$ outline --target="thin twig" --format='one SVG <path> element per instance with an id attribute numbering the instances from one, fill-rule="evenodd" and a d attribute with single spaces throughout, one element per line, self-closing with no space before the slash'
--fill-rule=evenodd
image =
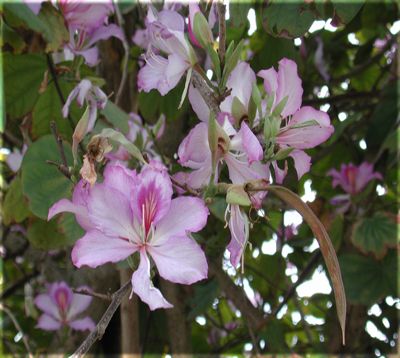
<path id="1" fill-rule="evenodd" d="M 346 93 L 341 95 L 331 96 L 323 98 L 319 98 L 305 99 L 302 102 L 303 105 L 313 105 L 334 104 L 342 102 L 346 102 L 363 99 L 370 100 L 373 98 L 377 98 L 381 95 L 381 91 L 377 90 L 378 91 L 366 91 L 362 92 Z"/>
<path id="2" fill-rule="evenodd" d="M 198 89 L 202 97 L 205 101 L 210 110 L 214 111 L 215 118 L 216 116 L 217 118 L 221 111 L 219 105 L 218 98 L 217 100 L 215 92 L 210 89 L 204 80 L 201 76 L 197 71 L 193 71 L 191 79 L 194 86 L 194 87 Z"/>
<path id="3" fill-rule="evenodd" d="M 125 54 L 123 69 L 121 80 L 118 90 L 116 94 L 115 101 L 114 100 L 115 105 L 118 105 L 121 96 L 127 77 L 130 52 L 129 44 L 128 44 L 123 26 L 125 22 L 124 21 L 123 17 L 119 8 L 119 3 L 115 3 L 115 12 L 117 16 L 119 27 L 121 28 L 123 35 L 122 43 L 124 48 Z"/>
<path id="4" fill-rule="evenodd" d="M 30 358 L 33 358 L 33 355 L 28 343 L 27 338 L 23 332 L 18 322 L 15 317 L 7 307 L 0 303 L 0 310 L 2 310 L 9 316 L 18 332 L 22 334 L 22 339 L 26 349 Z"/>
<path id="5" fill-rule="evenodd" d="M 225 65 L 225 53 L 226 31 L 226 23 L 225 19 L 226 7 L 223 3 L 222 0 L 218 0 L 217 5 L 218 16 L 219 26 L 219 47 L 218 52 L 220 60 L 221 69 L 222 71 Z"/>
<path id="6" fill-rule="evenodd" d="M 76 289 L 75 287 L 71 287 L 71 291 L 74 293 L 79 294 L 91 296 L 97 298 L 98 298 L 112 302 L 113 298 L 112 299 L 112 295 L 108 294 L 106 295 L 90 291 L 91 290 L 81 289 Z"/>
<path id="7" fill-rule="evenodd" d="M 54 67 L 52 61 L 51 57 L 49 53 L 47 53 L 46 56 L 47 63 L 51 74 L 60 100 L 63 106 L 66 104 L 65 100 L 58 82 L 57 75 Z M 73 132 L 75 130 L 75 126 L 69 113 L 67 117 Z"/>
<path id="8" fill-rule="evenodd" d="M 62 161 L 64 167 L 68 168 L 68 164 L 64 150 L 62 140 L 58 134 L 56 128 L 56 126 L 55 121 L 51 121 L 50 124 L 51 129 L 54 136 L 58 145 Z"/>
<path id="9" fill-rule="evenodd" d="M 201 197 L 202 195 L 202 189 L 193 189 L 187 186 L 187 184 L 183 183 L 181 183 L 171 176 L 170 177 L 170 178 L 173 184 L 181 188 L 186 191 L 190 194 L 194 196 Z"/>
<path id="10" fill-rule="evenodd" d="M 70 181 L 72 176 L 72 175 L 68 168 L 65 168 L 64 166 L 54 162 L 47 160 L 46 163 L 50 165 L 56 166 L 60 173 L 67 177 Z"/>
<path id="11" fill-rule="evenodd" d="M 101 339 L 104 334 L 105 330 L 114 314 L 121 303 L 123 298 L 129 291 L 132 287 L 131 281 L 128 281 L 125 285 L 112 295 L 112 301 L 102 318 L 95 328 L 81 345 L 76 351 L 70 358 L 80 358 L 85 355 L 96 340 Z"/>

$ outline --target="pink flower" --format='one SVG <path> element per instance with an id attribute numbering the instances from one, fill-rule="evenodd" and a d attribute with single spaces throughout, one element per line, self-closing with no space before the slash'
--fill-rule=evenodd
<path id="1" fill-rule="evenodd" d="M 57 330 L 63 325 L 69 325 L 72 329 L 84 331 L 88 329 L 91 331 L 95 328 L 95 324 L 92 319 L 88 316 L 82 319 L 75 319 L 76 316 L 86 310 L 92 300 L 91 296 L 77 294 L 73 294 L 69 286 L 63 281 L 47 285 L 47 294 L 40 294 L 35 298 L 34 303 L 38 308 L 44 312 L 39 318 L 38 324 L 34 327 L 49 331 Z M 87 287 L 83 286 L 77 289 L 90 289 Z"/>
<path id="2" fill-rule="evenodd" d="M 285 97 L 289 97 L 281 113 L 282 122 L 285 124 L 281 125 L 276 138 L 276 143 L 282 148 L 295 147 L 296 149 L 290 155 L 294 160 L 297 173 L 299 179 L 308 171 L 311 165 L 311 159 L 302 149 L 312 148 L 322 143 L 328 139 L 335 129 L 331 126 L 329 116 L 324 112 L 320 111 L 308 106 L 301 108 L 303 90 L 301 84 L 301 80 L 297 73 L 297 66 L 295 62 L 284 58 L 279 63 L 279 69 L 277 73 L 273 67 L 267 70 L 260 71 L 257 75 L 264 79 L 264 88 L 269 96 L 274 92 L 274 101 L 272 107 L 272 111 Z M 276 181 L 281 184 L 286 174 L 286 170 L 282 170 L 278 168 L 276 161 L 273 162 L 275 170 Z M 309 122 L 314 120 L 317 123 L 310 125 Z"/>
<path id="3" fill-rule="evenodd" d="M 356 195 L 362 191 L 366 187 L 367 183 L 374 179 L 378 179 L 383 180 L 382 175 L 378 172 L 373 173 L 373 164 L 367 162 L 363 162 L 359 167 L 354 166 L 351 162 L 349 165 L 342 164 L 340 173 L 334 169 L 329 170 L 326 175 L 331 175 L 333 178 L 332 184 L 333 188 L 340 184 L 342 186 L 343 190 L 352 195 Z"/>
<path id="4" fill-rule="evenodd" d="M 65 19 L 69 27 L 73 27 L 77 29 L 81 29 L 90 32 L 100 27 L 106 22 L 107 24 L 108 16 L 114 12 L 112 0 L 110 0 L 99 2 L 92 2 L 81 0 L 59 0 L 58 3 L 63 13 Z"/>
<path id="5" fill-rule="evenodd" d="M 139 91 L 149 92 L 152 89 L 157 89 L 161 95 L 164 95 L 177 85 L 186 70 L 190 69 L 196 60 L 193 50 L 186 40 L 184 33 L 185 24 L 182 16 L 175 12 L 170 10 L 164 10 L 158 13 L 156 18 L 150 7 L 147 19 L 149 33 L 155 46 L 169 57 L 166 59 L 149 51 L 145 66 L 139 71 L 138 78 Z"/>
<path id="6" fill-rule="evenodd" d="M 97 116 L 97 108 L 103 110 L 105 107 L 107 101 L 107 97 L 103 91 L 97 86 L 92 85 L 91 81 L 87 79 L 83 79 L 71 92 L 68 97 L 66 102 L 62 110 L 62 114 L 65 119 L 68 115 L 69 111 L 69 107 L 71 104 L 73 99 L 77 96 L 77 102 L 80 108 L 82 108 L 84 100 L 86 100 L 88 106 L 90 106 L 88 125 L 87 132 L 91 132 L 93 130 L 94 126 Z"/>
<path id="7" fill-rule="evenodd" d="M 112 166 L 106 169 L 104 182 L 96 185 L 88 192 L 86 201 L 87 217 L 93 228 L 87 232 L 85 236 L 78 240 L 72 252 L 72 260 L 75 266 L 87 265 L 94 268 L 109 262 L 117 262 L 125 259 L 138 251 L 141 260 L 138 269 L 133 273 L 132 280 L 133 291 L 153 310 L 160 308 L 172 308 L 171 304 L 165 300 L 160 291 L 154 287 L 150 279 L 151 263 L 148 254 L 152 257 L 161 277 L 175 283 L 190 284 L 207 277 L 207 263 L 204 253 L 196 242 L 188 237 L 188 232 L 197 232 L 205 226 L 209 213 L 201 198 L 182 197 L 171 200 L 172 192 L 172 184 L 162 164 L 153 161 L 149 163 L 154 169 L 147 167 L 139 174 L 120 165 Z M 49 210 L 49 219 L 65 206 L 65 211 L 76 210 L 76 204 L 59 201 Z M 84 218 L 84 210 L 80 213 Z"/>

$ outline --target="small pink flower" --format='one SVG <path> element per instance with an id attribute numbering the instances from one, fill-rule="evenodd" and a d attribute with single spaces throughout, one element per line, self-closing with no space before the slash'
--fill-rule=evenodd
<path id="1" fill-rule="evenodd" d="M 83 331 L 88 330 L 92 331 L 95 327 L 95 324 L 91 318 L 87 316 L 82 319 L 75 319 L 77 315 L 86 310 L 92 300 L 91 296 L 77 294 L 73 294 L 69 286 L 63 281 L 47 285 L 47 294 L 40 294 L 35 298 L 34 302 L 37 307 L 45 313 L 39 317 L 38 324 L 34 327 L 49 331 L 57 330 L 63 325 L 67 325 L 74 329 Z M 77 289 L 90 289 L 83 286 Z"/>
<path id="2" fill-rule="evenodd" d="M 373 172 L 373 164 L 367 162 L 363 162 L 358 168 L 351 163 L 347 164 L 349 165 L 342 164 L 340 173 L 334 169 L 329 170 L 326 175 L 329 175 L 333 177 L 332 184 L 333 188 L 340 184 L 342 186 L 343 190 L 352 195 L 356 195 L 362 191 L 366 187 L 367 183 L 376 178 L 377 179 L 383 180 L 382 175 L 378 172 Z"/>

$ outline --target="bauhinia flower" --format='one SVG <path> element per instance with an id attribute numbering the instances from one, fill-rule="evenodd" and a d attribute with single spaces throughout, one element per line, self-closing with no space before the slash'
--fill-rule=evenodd
<path id="1" fill-rule="evenodd" d="M 278 104 L 287 97 L 287 101 L 283 109 L 280 114 L 283 124 L 279 128 L 275 143 L 279 145 L 280 149 L 295 147 L 296 149 L 288 155 L 294 159 L 294 164 L 299 180 L 303 174 L 309 171 L 311 164 L 311 158 L 302 150 L 312 148 L 326 141 L 334 131 L 333 127 L 330 123 L 329 117 L 326 113 L 307 106 L 301 108 L 303 90 L 301 84 L 301 80 L 297 73 L 297 66 L 294 61 L 284 58 L 279 63 L 279 69 L 277 73 L 273 67 L 267 70 L 260 71 L 257 75 L 264 79 L 264 88 L 269 97 L 274 92 L 274 99 L 271 111 L 273 111 Z M 276 181 L 281 184 L 286 174 L 286 170 L 283 170 L 278 167 L 276 161 L 273 161 L 275 172 Z"/>
<path id="2" fill-rule="evenodd" d="M 109 262 L 117 262 L 125 259 L 136 252 L 140 258 L 140 263 L 132 278 L 133 291 L 153 310 L 160 308 L 171 308 L 172 306 L 153 285 L 150 276 L 151 265 L 149 254 L 156 266 L 161 277 L 172 282 L 184 284 L 191 284 L 207 277 L 207 263 L 204 253 L 198 244 L 189 237 L 189 232 L 197 232 L 205 226 L 209 212 L 203 201 L 199 198 L 181 197 L 171 200 L 172 192 L 172 184 L 162 164 L 151 160 L 150 165 L 139 174 L 120 165 L 111 166 L 106 169 L 104 182 L 83 193 L 82 198 L 74 198 L 72 203 L 65 199 L 54 205 L 49 212 L 49 219 L 57 213 L 64 211 L 74 212 L 81 223 L 87 224 L 87 219 L 93 228 L 87 231 L 86 235 L 77 241 L 72 252 L 72 261 L 77 268 L 86 265 L 94 268 Z M 81 184 L 80 191 L 85 190 Z"/>
<path id="3" fill-rule="evenodd" d="M 333 176 L 332 187 L 334 188 L 339 184 L 347 194 L 342 194 L 335 196 L 330 199 L 330 203 L 333 205 L 342 205 L 341 207 L 335 210 L 334 214 L 344 213 L 352 206 L 352 200 L 351 196 L 354 196 L 362 192 L 362 191 L 369 182 L 374 179 L 384 180 L 382 176 L 379 172 L 374 172 L 373 163 L 363 162 L 358 168 L 351 163 L 347 164 L 349 165 L 342 164 L 340 172 L 333 168 L 327 172 L 327 176 Z"/>
<path id="4" fill-rule="evenodd" d="M 358 168 L 351 163 L 347 165 L 343 164 L 341 166 L 341 171 L 339 172 L 335 169 L 329 170 L 326 175 L 329 175 L 333 177 L 332 186 L 335 187 L 338 185 L 342 186 L 343 190 L 352 195 L 356 195 L 361 192 L 370 181 L 374 179 L 378 179 L 383 180 L 382 175 L 378 172 L 374 172 L 373 163 L 363 162 Z"/>
<path id="5" fill-rule="evenodd" d="M 78 105 L 82 108 L 85 99 L 88 106 L 90 106 L 89 116 L 87 128 L 87 132 L 91 132 L 93 130 L 94 126 L 97 116 L 97 108 L 104 110 L 107 100 L 107 95 L 97 86 L 92 84 L 92 82 L 88 79 L 83 79 L 70 93 L 64 106 L 62 109 L 62 114 L 65 119 L 68 115 L 70 106 L 74 98 L 77 96 L 77 101 Z"/>
<path id="6" fill-rule="evenodd" d="M 38 323 L 34 328 L 40 328 L 47 331 L 58 330 L 63 325 L 69 325 L 72 329 L 84 331 L 88 329 L 91 331 L 95 328 L 95 324 L 89 316 L 81 319 L 76 319 L 76 316 L 86 310 L 92 301 L 92 297 L 90 296 L 72 293 L 70 287 L 63 281 L 47 285 L 47 294 L 40 294 L 35 298 L 34 303 L 38 308 L 44 312 L 39 318 Z M 87 286 L 82 286 L 77 289 L 83 289 L 90 290 Z"/>
<path id="7" fill-rule="evenodd" d="M 168 10 L 164 10 L 160 12 L 155 16 L 149 6 L 147 20 L 149 33 L 154 45 L 169 57 L 167 59 L 161 56 L 155 54 L 150 50 L 147 57 L 145 66 L 139 71 L 138 78 L 139 91 L 149 92 L 152 89 L 157 89 L 161 95 L 164 95 L 177 85 L 186 70 L 190 72 L 192 67 L 197 63 L 197 58 L 192 47 L 188 42 L 184 33 L 185 23 L 183 17 L 174 11 Z M 189 85 L 190 73 L 188 73 L 187 78 L 186 85 Z"/>

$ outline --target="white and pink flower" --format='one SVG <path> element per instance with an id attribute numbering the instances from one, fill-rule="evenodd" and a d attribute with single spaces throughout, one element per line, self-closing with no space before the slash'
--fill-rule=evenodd
<path id="1" fill-rule="evenodd" d="M 40 328 L 47 331 L 58 330 L 63 325 L 68 325 L 73 329 L 83 331 L 88 330 L 92 331 L 95 327 L 95 324 L 89 316 L 79 319 L 75 317 L 87 309 L 91 302 L 93 297 L 86 295 L 74 294 L 66 283 L 63 281 L 47 285 L 47 294 L 40 294 L 35 298 L 34 303 L 38 308 L 44 312 L 39 318 L 38 323 L 34 328 Z M 82 286 L 77 289 L 83 289 L 90 290 L 87 286 Z"/>
<path id="2" fill-rule="evenodd" d="M 165 168 L 161 163 L 153 162 L 139 174 L 120 165 L 112 166 L 106 169 L 104 182 L 83 193 L 80 199 L 74 197 L 73 204 L 64 198 L 49 210 L 49 219 L 57 213 L 64 211 L 74 212 L 82 225 L 87 219 L 92 227 L 85 236 L 78 240 L 72 252 L 72 261 L 77 268 L 86 265 L 94 268 L 109 262 L 118 262 L 137 252 L 140 257 L 140 263 L 132 278 L 133 291 L 153 310 L 160 308 L 171 308 L 172 306 L 153 285 L 150 276 L 151 263 L 149 254 L 156 266 L 161 277 L 172 282 L 184 284 L 191 284 L 207 277 L 208 266 L 204 253 L 198 244 L 188 237 L 188 232 L 197 232 L 205 226 L 209 212 L 202 199 L 190 197 L 181 197 L 171 200 L 172 192 L 172 185 Z"/>

